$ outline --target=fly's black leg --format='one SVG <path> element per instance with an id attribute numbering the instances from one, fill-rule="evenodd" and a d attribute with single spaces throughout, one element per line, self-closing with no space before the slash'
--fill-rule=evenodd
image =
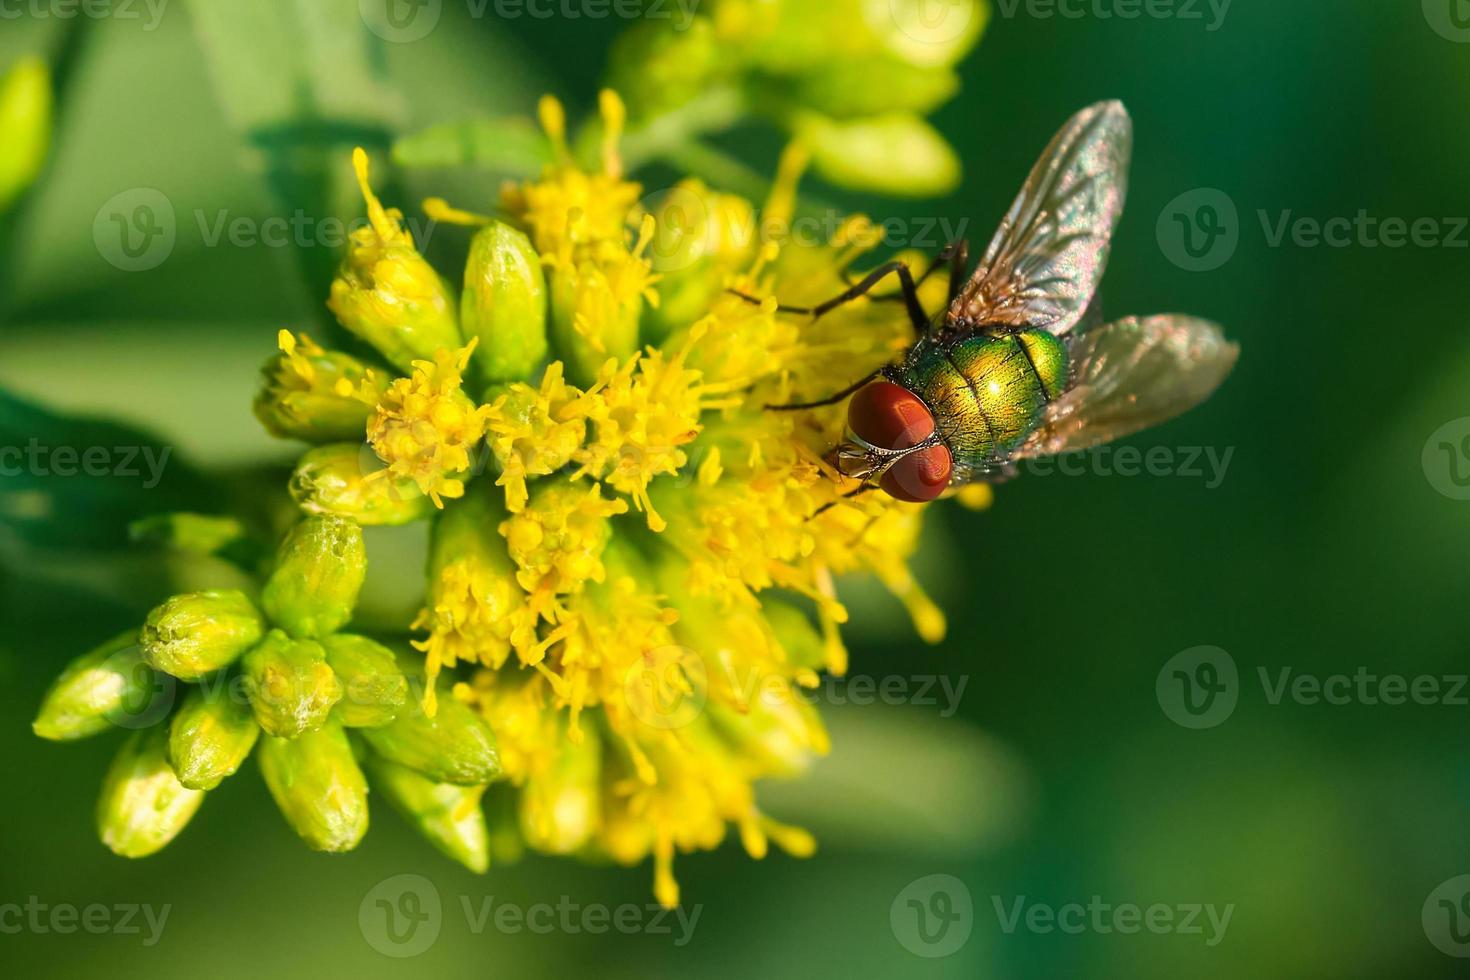
<path id="1" fill-rule="evenodd" d="M 899 277 L 902 295 L 909 317 L 917 334 L 922 336 L 929 328 L 929 319 L 917 296 L 917 286 L 906 264 L 900 261 L 892 261 L 879 267 L 838 296 L 814 307 L 777 306 L 779 312 L 811 316 L 817 320 L 830 311 L 865 295 L 888 276 L 896 273 Z M 738 291 L 731 292 L 748 302 L 759 304 L 760 299 Z"/>
<path id="2" fill-rule="evenodd" d="M 969 245 L 968 240 L 963 239 L 946 247 L 945 252 L 949 253 L 946 257 L 950 265 L 950 277 L 948 297 L 948 304 L 952 306 L 962 291 L 967 281 L 969 260 Z"/>
<path id="3" fill-rule="evenodd" d="M 854 490 L 842 495 L 841 500 L 847 500 L 879 488 L 872 484 L 865 483 Z M 811 514 L 809 520 L 814 519 L 824 513 L 836 506 L 839 501 L 832 501 L 819 508 Z"/>
<path id="4" fill-rule="evenodd" d="M 844 389 L 826 398 L 816 401 L 803 403 L 769 404 L 764 408 L 774 411 L 795 411 L 827 406 L 841 401 L 881 375 L 881 370 L 871 373 Z"/>

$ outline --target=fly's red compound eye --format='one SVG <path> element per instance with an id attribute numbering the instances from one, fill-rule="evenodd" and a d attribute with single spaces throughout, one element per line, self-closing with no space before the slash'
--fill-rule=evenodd
<path id="1" fill-rule="evenodd" d="M 886 381 L 876 381 L 859 390 L 849 402 L 849 426 L 853 433 L 871 445 L 888 450 L 910 449 L 933 435 L 936 427 L 932 414 L 922 400 L 902 386 Z M 925 502 L 935 499 L 948 487 L 952 472 L 952 459 L 948 449 L 942 444 L 924 448 L 896 461 L 879 480 L 880 488 L 896 499 L 911 502 Z"/>
<path id="2" fill-rule="evenodd" d="M 852 432 L 871 445 L 884 449 L 899 450 L 914 447 L 934 433 L 935 423 L 932 414 L 922 400 L 902 386 L 886 381 L 875 381 L 859 390 L 849 401 L 848 420 Z"/>
<path id="3" fill-rule="evenodd" d="M 911 502 L 926 502 L 934 500 L 948 488 L 952 473 L 952 459 L 949 451 L 944 445 L 940 444 L 919 450 L 896 461 L 879 479 L 879 486 L 894 499 Z"/>

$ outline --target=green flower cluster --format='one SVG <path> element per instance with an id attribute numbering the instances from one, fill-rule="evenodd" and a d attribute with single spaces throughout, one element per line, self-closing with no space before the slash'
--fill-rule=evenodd
<path id="1" fill-rule="evenodd" d="M 695 131 L 720 129 L 753 112 L 776 124 L 807 146 L 817 171 L 835 184 L 890 194 L 918 196 L 951 191 L 959 181 L 960 165 L 953 148 L 923 117 L 956 94 L 960 82 L 953 67 L 976 45 L 990 16 L 986 0 L 952 0 L 942 5 L 926 0 L 708 0 L 688 22 L 649 19 L 623 35 L 613 49 L 610 84 L 626 98 L 634 131 L 647 123 L 650 133 L 679 129 L 668 122 L 675 119 Z"/>
<path id="2" fill-rule="evenodd" d="M 297 524 L 282 543 L 272 569 L 255 597 L 235 589 L 175 595 L 151 611 L 140 630 L 122 634 L 69 664 L 47 693 L 32 729 L 43 738 L 68 742 L 116 727 L 134 729 L 105 777 L 96 815 L 102 843 L 123 857 L 143 857 L 169 844 L 194 815 L 206 796 L 255 752 L 266 785 L 290 826 L 314 849 L 337 853 L 355 848 L 368 828 L 368 770 L 376 787 L 444 853 L 478 871 L 488 866 L 488 836 L 478 798 L 500 772 L 499 753 L 491 729 L 472 709 L 445 697 L 434 719 L 423 714 L 423 676 L 374 639 L 339 631 L 350 621 L 367 569 L 362 529 L 353 521 L 336 515 L 312 515 Z"/>

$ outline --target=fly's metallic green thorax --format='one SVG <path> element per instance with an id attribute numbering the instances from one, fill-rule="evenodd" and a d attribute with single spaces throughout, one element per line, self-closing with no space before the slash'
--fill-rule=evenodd
<path id="1" fill-rule="evenodd" d="M 904 364 L 893 371 L 891 378 L 921 398 L 933 413 L 938 430 L 953 455 L 957 472 L 979 468 L 1004 457 L 1040 424 L 1046 404 L 1062 394 L 1068 375 L 1068 352 L 1062 341 L 1044 330 L 1027 330 L 1008 334 L 938 332 L 922 339 L 911 351 Z"/>

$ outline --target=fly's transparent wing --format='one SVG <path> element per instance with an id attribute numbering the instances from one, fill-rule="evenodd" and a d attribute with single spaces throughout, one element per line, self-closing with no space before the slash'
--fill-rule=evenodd
<path id="1" fill-rule="evenodd" d="M 1034 168 L 950 314 L 977 324 L 999 323 L 1020 329 L 1037 327 L 1061 336 L 1074 328 L 1083 317 L 1103 275 L 1109 252 L 1110 240 L 1124 206 L 1132 144 L 1132 121 L 1121 102 L 1111 101 L 1095 105 L 1075 115 L 1055 137 Z"/>
<path id="2" fill-rule="evenodd" d="M 1012 455 L 1016 459 L 1081 450 L 1122 437 L 1166 421 L 1203 402 L 1219 387 L 1238 359 L 1239 347 L 1225 339 L 1219 326 L 1206 321 L 1178 314 L 1119 320 L 1078 336 L 1073 344 L 1074 382 L 1070 388 L 1048 406 L 1042 426 Z"/>

